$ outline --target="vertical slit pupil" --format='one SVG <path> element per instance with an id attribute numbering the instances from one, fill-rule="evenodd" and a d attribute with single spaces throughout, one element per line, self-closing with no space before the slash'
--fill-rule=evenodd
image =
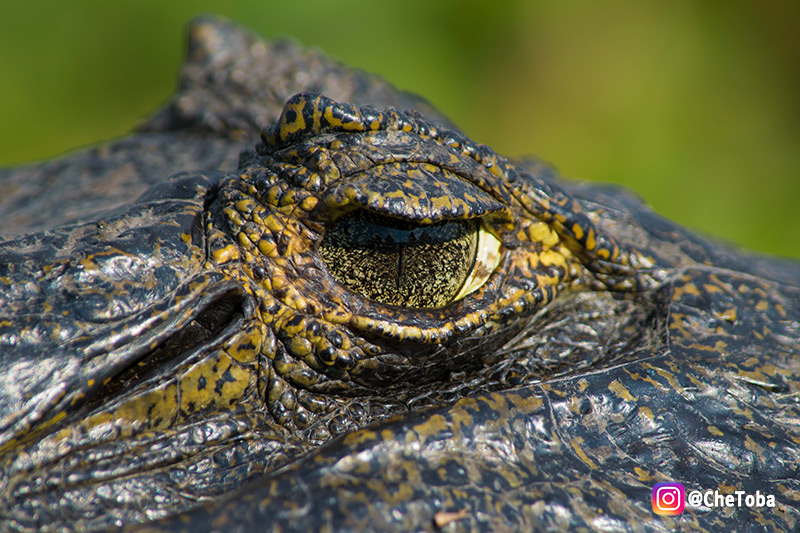
<path id="1" fill-rule="evenodd" d="M 321 242 L 319 251 L 329 271 L 338 282 L 353 291 L 378 302 L 412 308 L 432 308 L 445 306 L 455 298 L 473 267 L 476 255 L 478 223 L 474 220 L 453 220 L 430 224 L 421 224 L 358 210 L 335 221 Z"/>

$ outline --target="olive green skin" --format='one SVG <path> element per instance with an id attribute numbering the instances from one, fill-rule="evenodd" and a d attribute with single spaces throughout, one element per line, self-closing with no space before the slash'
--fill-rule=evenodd
<path id="1" fill-rule="evenodd" d="M 147 530 L 545 530 L 797 530 L 800 517 L 800 408 L 796 399 L 800 381 L 800 264 L 751 256 L 708 242 L 655 215 L 635 197 L 613 187 L 568 182 L 535 161 L 510 161 L 467 139 L 420 99 L 394 90 L 384 82 L 286 44 L 269 45 L 226 23 L 210 20 L 195 23 L 181 91 L 171 104 L 130 137 L 33 167 L 3 171 L 3 184 L 49 182 L 37 194 L 18 186 L 4 202 L 2 233 L 24 234 L 0 243 L 0 513 L 4 529 L 137 527 Z M 421 223 L 480 217 L 502 238 L 504 258 L 484 288 L 441 309 L 417 310 L 375 303 L 335 283 L 313 248 L 340 213 L 357 205 Z M 692 510 L 675 517 L 653 515 L 650 501 L 653 484 L 678 480 L 688 488 L 775 495 L 776 508 Z M 357 174 L 362 160 L 423 160 L 464 179 L 437 178 L 407 186 L 376 171 L 377 179 L 317 185 L 327 161 Z M 474 199 L 442 208 L 435 195 Z M 294 83 L 298 68 L 309 75 L 306 86 Z M 402 205 L 387 200 L 398 191 L 405 195 Z"/>

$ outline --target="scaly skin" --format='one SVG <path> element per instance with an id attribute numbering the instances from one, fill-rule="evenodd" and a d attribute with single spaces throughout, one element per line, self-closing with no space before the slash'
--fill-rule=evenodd
<path id="1" fill-rule="evenodd" d="M 563 181 L 536 162 L 511 162 L 443 122 L 385 104 L 425 108 L 421 101 L 372 83 L 365 85 L 377 107 L 351 105 L 306 91 L 290 98 L 255 148 L 243 151 L 237 170 L 179 174 L 153 186 L 137 202 L 96 218 L 0 242 L 0 514 L 5 529 L 96 528 L 164 519 L 143 527 L 149 530 L 347 529 L 492 530 L 560 529 L 713 530 L 739 523 L 756 530 L 794 530 L 799 522 L 800 409 L 795 398 L 800 386 L 800 266 L 753 258 L 704 241 L 655 215 L 624 191 Z M 500 243 L 498 264 L 472 266 L 486 271 L 474 291 L 438 307 L 417 307 L 374 301 L 334 275 L 319 251 L 338 220 L 360 210 L 423 227 L 444 221 L 473 220 Z M 201 106 L 184 96 L 148 125 L 180 143 L 224 146 L 207 159 L 221 158 L 251 133 L 244 118 L 260 109 L 257 99 Z M 683 481 L 688 487 L 775 495 L 777 508 L 690 510 L 677 517 L 658 517 L 649 509 L 652 484 L 667 480 Z M 194 28 L 212 42 L 247 42 L 246 51 L 257 45 L 223 24 L 204 22 Z M 119 144 L 107 166 L 135 158 L 147 131 Z M 209 135 L 195 140 L 182 129 L 197 109 Z M 209 61 L 215 69 L 239 68 Z"/>

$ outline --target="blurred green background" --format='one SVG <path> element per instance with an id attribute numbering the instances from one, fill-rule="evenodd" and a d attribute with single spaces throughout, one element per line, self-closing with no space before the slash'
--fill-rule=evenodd
<path id="1" fill-rule="evenodd" d="M 467 134 L 507 155 L 534 153 L 555 164 L 565 176 L 619 183 L 637 190 L 657 211 L 685 225 L 756 250 L 800 257 L 800 56 L 797 33 L 800 2 L 709 1 L 646 2 L 625 0 L 603 2 L 498 0 L 492 1 L 288 1 L 275 5 L 267 1 L 49 1 L 6 3 L 0 13 L 0 166 L 53 156 L 73 148 L 123 134 L 167 99 L 174 87 L 183 49 L 185 24 L 195 13 L 216 12 L 238 21 L 265 36 L 289 35 L 309 46 L 317 47 L 354 66 L 382 74 L 399 87 L 422 94 L 451 117 Z"/>

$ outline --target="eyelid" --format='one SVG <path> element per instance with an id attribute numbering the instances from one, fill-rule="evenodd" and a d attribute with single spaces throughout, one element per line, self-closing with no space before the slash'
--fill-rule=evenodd
<path id="1" fill-rule="evenodd" d="M 505 211 L 507 207 L 465 179 L 443 168 L 427 163 L 402 162 L 402 163 L 379 165 L 350 176 L 324 193 L 321 203 L 331 211 L 340 213 L 359 208 L 375 213 L 422 224 L 429 224 L 449 220 L 476 218 Z"/>

